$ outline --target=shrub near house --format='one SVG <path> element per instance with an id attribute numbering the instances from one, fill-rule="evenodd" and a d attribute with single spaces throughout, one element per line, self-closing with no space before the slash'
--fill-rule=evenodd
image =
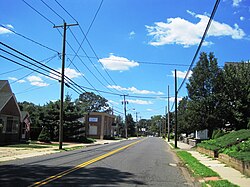
<path id="1" fill-rule="evenodd" d="M 199 151 L 204 153 L 207 154 L 211 153 L 211 151 L 213 151 L 215 156 L 219 157 L 220 160 L 225 163 L 231 166 L 240 171 L 244 174 L 250 176 L 250 130 L 243 129 L 241 130 L 232 132 L 218 138 L 205 141 L 197 145 Z M 209 155 L 212 156 L 214 155 Z"/>

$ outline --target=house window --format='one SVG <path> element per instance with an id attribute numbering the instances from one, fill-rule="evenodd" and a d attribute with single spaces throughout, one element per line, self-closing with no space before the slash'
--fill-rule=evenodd
<path id="1" fill-rule="evenodd" d="M 11 133 L 12 132 L 13 118 L 11 117 L 7 117 L 6 131 L 6 133 Z"/>
<path id="2" fill-rule="evenodd" d="M 4 132 L 3 131 L 4 123 L 3 119 L 0 118 L 0 133 Z"/>
<path id="3" fill-rule="evenodd" d="M 13 117 L 7 117 L 6 132 L 7 133 L 18 133 L 18 120 L 17 119 L 13 119 Z"/>

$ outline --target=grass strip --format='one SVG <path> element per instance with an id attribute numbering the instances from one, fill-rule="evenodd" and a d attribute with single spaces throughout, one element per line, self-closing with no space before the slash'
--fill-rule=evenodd
<path id="1" fill-rule="evenodd" d="M 197 177 L 219 177 L 218 173 L 215 172 L 211 169 L 207 167 L 201 163 L 189 153 L 186 151 L 178 151 L 176 152 L 179 157 L 184 163 L 188 168 L 188 169 L 192 171 L 193 175 Z"/>
<path id="2" fill-rule="evenodd" d="M 212 187 L 240 187 L 237 185 L 233 184 L 227 180 L 219 180 L 217 181 L 208 181 L 204 184 L 208 184 Z"/>

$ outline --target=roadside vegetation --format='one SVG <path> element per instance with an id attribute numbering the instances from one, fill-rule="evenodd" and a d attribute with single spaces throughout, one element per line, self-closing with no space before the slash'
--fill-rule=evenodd
<path id="1" fill-rule="evenodd" d="M 215 172 L 201 163 L 189 153 L 186 151 L 176 151 L 177 156 L 179 157 L 188 169 L 196 179 L 199 179 L 209 177 L 220 177 L 218 173 Z M 202 183 L 202 187 L 208 187 L 206 186 L 215 187 L 238 187 L 238 186 L 233 184 L 226 180 L 216 180 L 214 181 L 207 181 Z"/>
<path id="2" fill-rule="evenodd" d="M 218 152 L 219 153 L 223 153 L 242 161 L 250 161 L 250 130 L 244 129 L 242 129 L 242 130 L 230 132 L 218 138 L 207 140 L 202 142 L 197 145 L 199 147 L 203 147 L 203 148 Z"/>
<path id="3" fill-rule="evenodd" d="M 219 175 L 215 172 L 201 163 L 189 153 L 185 151 L 178 151 L 176 152 L 178 156 L 183 162 L 192 173 L 195 177 L 219 177 Z"/>

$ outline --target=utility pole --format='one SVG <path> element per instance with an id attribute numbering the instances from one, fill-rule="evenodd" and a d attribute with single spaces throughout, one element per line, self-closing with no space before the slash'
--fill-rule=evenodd
<path id="1" fill-rule="evenodd" d="M 170 112 L 169 114 L 170 111 L 170 107 L 169 109 L 170 105 L 169 100 L 170 100 L 169 91 L 169 84 L 168 86 L 168 112 L 167 110 L 168 114 L 168 142 L 170 142 Z"/>
<path id="2" fill-rule="evenodd" d="M 64 78 L 65 60 L 66 40 L 66 33 L 67 27 L 71 26 L 75 26 L 79 24 L 69 24 L 68 26 L 66 22 L 64 22 L 64 24 L 59 26 L 55 26 L 52 28 L 56 28 L 63 27 L 63 39 L 62 56 L 62 62 L 61 83 L 61 89 L 60 96 L 61 94 L 60 101 L 60 116 L 59 133 L 59 149 L 62 149 L 63 135 L 63 121 L 64 115 L 63 117 L 64 108 L 63 110 L 64 93 Z"/>
<path id="3" fill-rule="evenodd" d="M 124 104 L 124 108 L 125 122 L 125 138 L 128 138 L 127 125 L 126 112 L 126 104 L 128 104 L 128 101 L 126 101 L 126 96 L 128 95 L 123 95 L 124 100 L 123 100 L 122 104 Z"/>
<path id="4" fill-rule="evenodd" d="M 177 73 L 175 68 L 175 148 L 177 148 L 177 94 L 178 96 L 177 87 Z"/>

